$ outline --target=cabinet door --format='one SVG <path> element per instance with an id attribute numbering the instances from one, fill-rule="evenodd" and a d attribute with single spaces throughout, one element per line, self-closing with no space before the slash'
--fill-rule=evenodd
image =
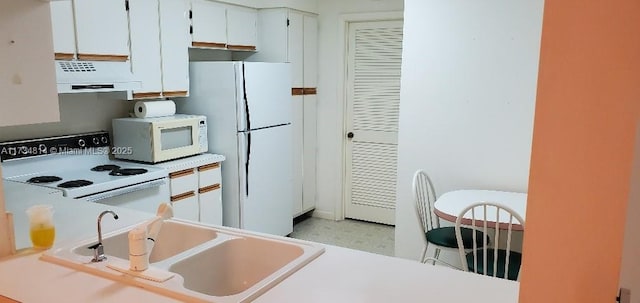
<path id="1" fill-rule="evenodd" d="M 171 204 L 173 209 L 174 217 L 181 219 L 189 220 L 197 222 L 199 221 L 199 207 L 197 194 L 193 191 L 179 195 L 171 197 Z"/>
<path id="2" fill-rule="evenodd" d="M 303 46 L 304 25 L 303 16 L 301 13 L 290 11 L 289 14 L 288 41 L 288 60 L 291 64 L 292 72 L 292 88 L 303 88 L 303 82 L 304 70 L 303 65 L 304 61 L 303 52 L 304 51 Z"/>
<path id="3" fill-rule="evenodd" d="M 86 60 L 126 61 L 129 56 L 128 33 L 128 24 L 125 0 L 74 0 L 74 13 L 76 24 L 76 29 L 78 56 L 79 59 Z"/>
<path id="4" fill-rule="evenodd" d="M 170 183 L 170 189 L 172 197 L 178 195 L 191 191 L 195 192 L 198 188 L 198 178 L 195 172 L 194 168 L 176 171 L 169 173 Z"/>
<path id="5" fill-rule="evenodd" d="M 70 60 L 74 58 L 76 50 L 75 39 L 75 31 L 74 24 L 73 9 L 71 0 L 66 0 L 64 1 L 56 1 L 50 2 L 50 6 L 52 22 L 53 42 L 55 57 L 55 59 L 62 60 Z"/>
<path id="6" fill-rule="evenodd" d="M 2 94 L 0 101 L 0 126 L 53 122 L 59 121 L 59 112 L 54 60 L 52 55 L 53 51 L 51 13 L 49 3 L 41 1 L 0 1 L 0 36 L 3 40 L 0 44 L 0 90 Z"/>
<path id="7" fill-rule="evenodd" d="M 227 33 L 228 43 L 227 48 L 234 50 L 256 50 L 257 40 L 257 10 L 243 7 L 229 6 L 227 9 Z"/>
<path id="8" fill-rule="evenodd" d="M 305 212 L 315 208 L 316 200 L 316 179 L 317 181 L 316 158 L 317 126 L 316 106 L 317 99 L 316 95 L 305 95 L 303 103 L 304 118 L 303 125 L 303 182 L 302 189 L 303 193 L 302 202 L 302 211 Z"/>
<path id="9" fill-rule="evenodd" d="M 211 187 L 208 187 L 199 189 L 200 220 L 200 222 L 208 224 L 222 225 L 222 215 L 221 186 L 219 183 Z"/>
<path id="10" fill-rule="evenodd" d="M 225 48 L 227 43 L 226 20 L 226 9 L 224 5 L 206 0 L 193 0 L 191 3 L 192 41 L 192 46 L 196 47 Z"/>
<path id="11" fill-rule="evenodd" d="M 293 207 L 293 215 L 296 216 L 301 214 L 303 210 L 303 177 L 304 163 L 303 159 L 304 147 L 304 142 L 303 138 L 304 132 L 304 96 L 300 95 L 292 96 L 292 104 L 293 108 L 292 115 L 293 150 L 293 188 L 294 192 Z"/>
<path id="12" fill-rule="evenodd" d="M 188 6 L 186 0 L 159 0 L 161 54 L 162 70 L 162 88 L 164 97 L 168 97 L 187 96 L 189 88 L 189 68 L 188 70 L 189 58 L 188 50 L 189 44 L 189 31 Z"/>
<path id="13" fill-rule="evenodd" d="M 317 77 L 318 43 L 317 41 L 318 37 L 318 31 L 317 16 L 305 15 L 304 18 L 304 25 L 303 46 L 304 60 L 303 58 L 304 66 L 303 87 L 308 88 L 317 88 Z"/>
<path id="14" fill-rule="evenodd" d="M 162 72 L 161 68 L 160 47 L 160 32 L 158 24 L 159 17 L 158 12 L 158 0 L 129 0 L 129 20 L 131 51 L 131 61 L 132 71 L 136 78 L 142 80 L 141 89 L 133 91 L 133 98 L 157 98 L 161 96 L 162 87 L 161 76 Z"/>

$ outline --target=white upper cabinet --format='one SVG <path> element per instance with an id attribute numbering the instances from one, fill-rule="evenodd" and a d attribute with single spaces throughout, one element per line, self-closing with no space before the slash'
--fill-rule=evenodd
<path id="1" fill-rule="evenodd" d="M 297 12 L 289 12 L 288 19 L 289 26 L 288 27 L 288 39 L 287 48 L 288 60 L 291 64 L 292 70 L 292 88 L 303 88 L 304 65 L 303 47 L 302 49 L 304 38 L 304 31 L 303 27 L 304 23 L 304 19 L 302 14 Z"/>
<path id="2" fill-rule="evenodd" d="M 189 88 L 189 58 L 188 49 L 190 40 L 189 33 L 189 20 L 188 16 L 189 12 L 188 3 L 184 0 L 160 0 L 160 33 L 162 64 L 162 78 L 163 96 L 168 97 L 187 96 Z"/>
<path id="3" fill-rule="evenodd" d="M 192 0 L 191 3 L 192 40 L 192 47 L 226 48 L 227 41 L 226 20 L 226 6 L 222 4 L 206 0 Z"/>
<path id="4" fill-rule="evenodd" d="M 53 41 L 55 56 L 56 59 L 66 60 L 70 60 L 74 58 L 76 53 L 75 36 L 74 22 L 72 0 L 65 0 L 63 1 L 54 1 L 50 3 L 52 23 Z"/>
<path id="5" fill-rule="evenodd" d="M 314 15 L 304 15 L 303 20 L 304 25 L 303 28 L 304 33 L 302 46 L 304 55 L 303 66 L 304 66 L 303 81 L 303 87 L 313 89 L 317 88 L 318 45 L 318 26 L 317 17 Z"/>
<path id="6" fill-rule="evenodd" d="M 256 50 L 257 40 L 257 10 L 243 7 L 233 6 L 227 6 L 227 33 L 228 43 L 227 48 L 234 50 Z"/>
<path id="7" fill-rule="evenodd" d="M 191 9 L 190 13 L 191 21 L 192 47 L 209 48 L 215 48 L 235 50 L 244 50 L 253 51 L 257 49 L 258 36 L 257 29 L 257 10 L 250 8 L 220 3 L 207 0 L 191 0 Z"/>
<path id="8" fill-rule="evenodd" d="M 181 97 L 188 96 L 189 83 L 188 68 L 189 57 L 188 52 L 189 35 L 188 18 L 188 6 L 185 0 L 129 0 L 129 29 L 131 52 L 131 65 L 134 76 L 142 81 L 142 89 L 133 92 L 133 99 L 168 97 Z"/>
<path id="9" fill-rule="evenodd" d="M 162 82 L 160 34 L 160 29 L 158 25 L 159 17 L 158 13 L 159 9 L 158 0 L 129 0 L 129 21 L 131 50 L 131 65 L 134 76 L 142 82 L 140 89 L 133 92 L 133 99 L 144 98 L 157 98 L 161 96 L 162 88 Z"/>
<path id="10" fill-rule="evenodd" d="M 20 0 L 18 1 L 0 1 L 0 36 L 3 40 L 0 44 L 0 90 L 2 94 L 0 101 L 0 126 L 18 125 L 60 121 L 54 64 L 51 13 L 49 3 L 37 0 Z"/>
<path id="11" fill-rule="evenodd" d="M 97 60 L 126 61 L 129 56 L 128 33 L 128 23 L 126 5 L 126 0 L 74 0 L 74 17 L 75 15 L 78 59 L 85 60 Z"/>

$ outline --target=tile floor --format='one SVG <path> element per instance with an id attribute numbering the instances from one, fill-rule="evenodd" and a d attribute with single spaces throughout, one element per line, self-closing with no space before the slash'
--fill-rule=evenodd
<path id="1" fill-rule="evenodd" d="M 307 217 L 298 220 L 294 225 L 294 230 L 289 237 L 359 250 L 390 256 L 394 256 L 394 227 L 392 226 L 349 219 L 341 221 L 335 221 L 311 217 Z"/>

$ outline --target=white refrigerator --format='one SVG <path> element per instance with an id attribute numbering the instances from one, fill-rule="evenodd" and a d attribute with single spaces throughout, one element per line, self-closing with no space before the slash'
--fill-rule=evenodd
<path id="1" fill-rule="evenodd" d="M 222 189 L 223 225 L 276 235 L 287 235 L 293 231 L 292 205 L 293 201 L 292 107 L 290 66 L 286 63 L 236 62 L 190 62 L 190 97 L 176 101 L 177 113 L 207 115 L 209 152 L 224 155 L 227 159 L 222 165 Z"/>

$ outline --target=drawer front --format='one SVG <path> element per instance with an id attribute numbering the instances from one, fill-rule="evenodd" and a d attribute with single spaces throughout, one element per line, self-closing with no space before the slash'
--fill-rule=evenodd
<path id="1" fill-rule="evenodd" d="M 222 225 L 222 213 L 221 188 L 217 183 L 216 185 L 209 187 L 200 189 L 199 197 L 200 211 L 200 222 L 208 224 Z"/>
<path id="2" fill-rule="evenodd" d="M 199 221 L 199 209 L 198 196 L 195 191 L 190 191 L 185 193 L 177 195 L 172 195 L 171 199 L 171 203 L 173 208 L 174 217 L 181 219 L 189 220 L 194 221 Z"/>
<path id="3" fill-rule="evenodd" d="M 170 186 L 171 196 L 173 196 L 191 191 L 196 191 L 198 187 L 198 177 L 194 168 L 189 169 L 173 172 L 169 174 L 170 180 Z"/>
<path id="4" fill-rule="evenodd" d="M 203 188 L 209 186 L 221 183 L 221 175 L 220 162 L 198 167 L 199 178 L 198 183 L 199 188 Z"/>

